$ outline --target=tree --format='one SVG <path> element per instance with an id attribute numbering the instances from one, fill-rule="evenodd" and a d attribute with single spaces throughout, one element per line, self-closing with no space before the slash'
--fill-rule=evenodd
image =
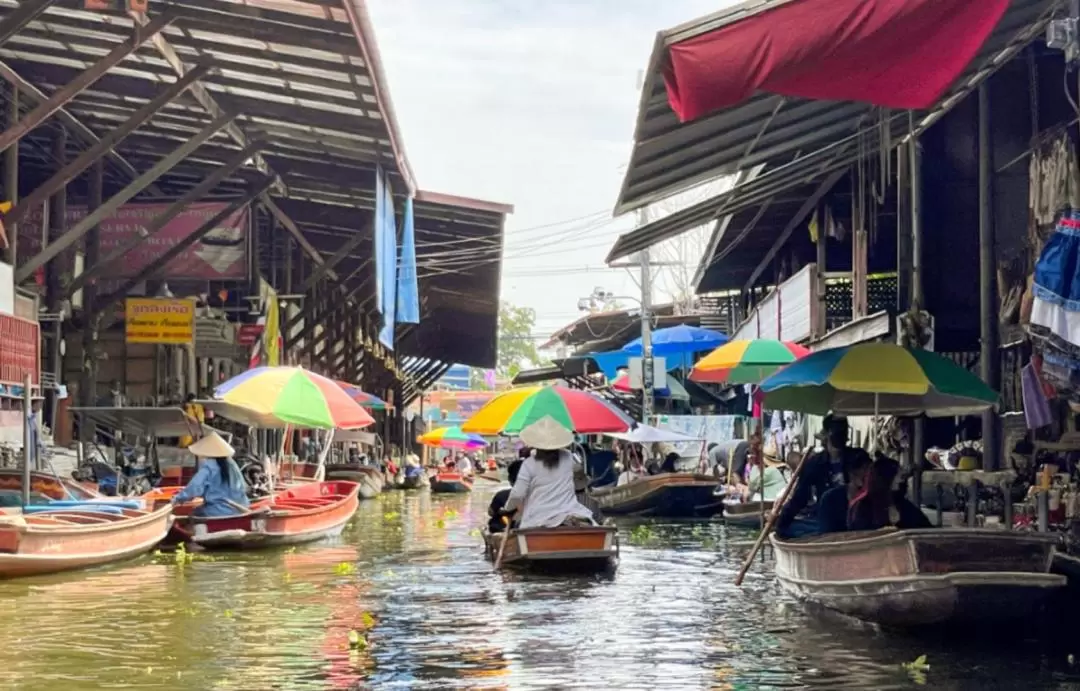
<path id="1" fill-rule="evenodd" d="M 516 306 L 503 300 L 500 304 L 498 323 L 498 352 L 496 374 L 501 378 L 512 378 L 523 369 L 536 366 L 540 360 L 533 334 L 533 330 L 536 322 L 536 312 L 532 308 Z"/>

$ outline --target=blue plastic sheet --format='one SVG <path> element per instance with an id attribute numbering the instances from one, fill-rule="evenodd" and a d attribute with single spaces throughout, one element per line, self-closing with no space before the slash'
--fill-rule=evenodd
<path id="1" fill-rule="evenodd" d="M 398 270 L 397 301 L 397 309 L 396 320 L 400 323 L 418 324 L 420 319 L 416 257 L 413 201 L 411 197 L 405 201 L 402 226 L 402 243 Z"/>

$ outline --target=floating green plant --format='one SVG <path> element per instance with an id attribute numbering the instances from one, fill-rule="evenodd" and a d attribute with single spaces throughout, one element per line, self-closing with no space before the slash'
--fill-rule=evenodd
<path id="1" fill-rule="evenodd" d="M 393 521 L 399 518 L 400 514 L 397 512 L 392 511 L 383 514 L 384 521 L 389 522 Z"/>
<path id="2" fill-rule="evenodd" d="M 336 575 L 343 576 L 348 576 L 356 573 L 356 568 L 355 564 L 348 562 L 341 562 L 335 566 L 334 571 Z"/>

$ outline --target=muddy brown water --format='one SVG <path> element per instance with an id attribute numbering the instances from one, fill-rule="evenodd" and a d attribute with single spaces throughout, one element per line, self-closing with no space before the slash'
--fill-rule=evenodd
<path id="1" fill-rule="evenodd" d="M 730 585 L 752 535 L 716 522 L 627 522 L 622 527 L 621 563 L 613 578 L 555 578 L 496 573 L 484 559 L 479 535 L 493 483 L 469 495 L 433 496 L 426 492 L 393 492 L 364 503 L 341 540 L 281 551 L 225 555 L 180 566 L 168 555 L 92 571 L 0 583 L 0 689 L 66 691 L 106 688 L 270 691 L 296 689 L 909 689 L 1080 689 L 1080 666 L 1069 663 L 1070 645 L 1080 655 L 1076 626 L 1039 638 L 1004 630 L 987 640 L 954 633 L 931 639 L 880 631 L 810 611 L 782 594 L 764 566 L 755 569 L 742 589 Z M 931 668 L 920 677 L 901 665 L 925 654 Z"/>

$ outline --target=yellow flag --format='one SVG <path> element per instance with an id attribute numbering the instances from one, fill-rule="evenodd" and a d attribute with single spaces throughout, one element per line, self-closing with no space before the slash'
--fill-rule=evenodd
<path id="1" fill-rule="evenodd" d="M 279 310 L 276 292 L 270 290 L 266 302 L 266 318 L 264 332 L 264 340 L 268 366 L 278 366 L 280 362 L 279 333 Z"/>

